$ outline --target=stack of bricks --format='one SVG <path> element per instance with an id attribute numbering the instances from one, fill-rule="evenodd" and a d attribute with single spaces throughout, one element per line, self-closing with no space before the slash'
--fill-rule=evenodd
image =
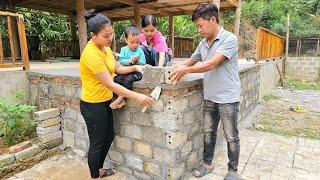
<path id="1" fill-rule="evenodd" d="M 37 132 L 38 137 L 42 144 L 50 144 L 52 143 L 56 144 L 60 144 L 58 143 L 53 143 L 55 142 L 62 142 L 62 138 L 61 123 L 60 113 L 59 109 L 55 108 L 50 108 L 50 109 L 39 111 L 34 113 L 34 119 L 38 121 Z"/>
<path id="2" fill-rule="evenodd" d="M 203 105 L 202 82 L 200 79 L 191 81 L 186 80 L 176 85 L 166 83 L 170 68 L 165 68 L 149 67 L 145 71 L 143 80 L 134 84 L 134 91 L 146 94 L 150 94 L 154 87 L 161 85 L 162 91 L 159 100 L 155 101 L 152 107 L 148 109 L 145 113 L 141 112 L 142 106 L 132 100 L 127 100 L 127 106 L 120 110 L 114 111 L 114 116 L 115 130 L 116 134 L 114 143 L 109 152 L 109 157 L 114 165 L 118 166 L 121 171 L 129 175 L 134 179 L 182 179 L 187 177 L 195 166 L 202 160 L 203 142 L 203 130 L 202 111 Z"/>

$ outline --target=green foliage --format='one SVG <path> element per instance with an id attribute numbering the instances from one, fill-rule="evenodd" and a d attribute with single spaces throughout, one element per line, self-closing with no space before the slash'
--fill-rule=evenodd
<path id="1" fill-rule="evenodd" d="M 289 89 L 306 90 L 320 90 L 320 82 L 302 82 L 291 77 L 285 77 L 287 84 L 287 85 Z"/>
<path id="2" fill-rule="evenodd" d="M 319 20 L 320 10 L 320 4 L 319 0 L 270 0 L 266 1 L 250 0 L 244 0 L 243 3 L 242 16 L 243 20 L 247 20 L 251 22 L 255 27 L 262 26 L 269 29 L 281 35 L 284 35 L 286 31 L 287 13 L 291 14 L 290 15 L 290 33 L 293 35 L 301 35 L 320 34 L 320 24 Z"/>
<path id="3" fill-rule="evenodd" d="M 19 142 L 25 138 L 29 136 L 34 136 L 35 133 L 36 121 L 30 118 L 30 114 L 36 107 L 31 105 L 25 104 L 17 104 L 8 102 L 11 100 L 17 99 L 21 100 L 25 99 L 25 95 L 23 91 L 19 91 L 18 93 L 12 95 L 6 99 L 0 99 L 0 137 L 3 138 L 5 144 L 10 145 Z"/>
<path id="4" fill-rule="evenodd" d="M 277 99 L 280 99 L 280 97 L 272 94 L 267 94 L 269 95 L 266 95 L 262 98 L 266 101 L 269 101 Z"/>

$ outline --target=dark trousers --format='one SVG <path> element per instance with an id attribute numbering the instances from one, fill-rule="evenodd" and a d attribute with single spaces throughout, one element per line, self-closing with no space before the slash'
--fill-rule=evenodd
<path id="1" fill-rule="evenodd" d="M 211 164 L 214 156 L 214 153 L 217 136 L 218 125 L 220 120 L 222 122 L 224 134 L 227 141 L 228 151 L 228 159 L 229 157 L 228 170 L 231 171 L 237 171 L 239 155 L 240 151 L 240 146 L 238 132 L 237 123 L 239 108 L 239 102 L 233 103 L 222 104 L 216 103 L 206 100 L 205 99 L 204 112 L 204 125 L 205 129 L 204 142 L 204 146 L 203 159 L 205 164 Z"/>
<path id="2" fill-rule="evenodd" d="M 138 81 L 142 79 L 142 73 L 138 72 L 132 72 L 134 73 L 125 74 L 121 75 L 121 74 L 115 76 L 114 81 L 115 82 L 123 86 L 128 89 L 132 90 L 132 88 L 133 82 Z"/>
<path id="3" fill-rule="evenodd" d="M 155 48 L 153 48 L 150 50 L 144 45 L 140 45 L 140 46 L 143 51 L 145 55 L 146 61 L 146 63 L 152 66 L 158 66 L 159 62 L 159 53 L 156 52 Z M 169 53 L 165 53 L 165 62 L 164 66 L 167 66 L 170 61 L 171 63 L 172 57 Z"/>
<path id="4" fill-rule="evenodd" d="M 87 126 L 90 144 L 89 148 L 88 157 L 88 163 L 92 179 L 93 178 L 99 178 L 99 169 L 102 168 L 107 154 L 114 138 L 114 130 L 112 110 L 109 106 L 111 101 L 104 102 L 100 103 L 89 103 L 82 101 L 80 103 L 80 109 L 81 113 L 85 120 Z"/>

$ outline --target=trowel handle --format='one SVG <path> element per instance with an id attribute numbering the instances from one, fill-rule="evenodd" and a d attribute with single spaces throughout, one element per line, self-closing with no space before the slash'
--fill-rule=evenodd
<path id="1" fill-rule="evenodd" d="M 144 106 L 141 112 L 144 113 L 145 113 L 146 109 L 147 111 L 148 106 Z"/>

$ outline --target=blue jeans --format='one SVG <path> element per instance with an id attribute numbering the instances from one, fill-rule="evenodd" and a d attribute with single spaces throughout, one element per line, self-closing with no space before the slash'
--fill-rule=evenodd
<path id="1" fill-rule="evenodd" d="M 143 51 L 145 55 L 146 63 L 152 66 L 158 66 L 159 62 L 159 53 L 156 52 L 155 48 L 152 48 L 150 51 L 147 46 L 143 45 L 140 45 L 140 47 Z M 169 53 L 165 53 L 165 62 L 164 66 L 167 66 L 170 61 L 171 63 L 172 58 L 170 54 Z"/>
<path id="2" fill-rule="evenodd" d="M 228 170 L 231 171 L 237 171 L 240 148 L 238 132 L 237 123 L 238 116 L 239 110 L 239 102 L 223 104 L 216 103 L 206 100 L 205 99 L 204 112 L 204 124 L 205 122 L 204 129 L 205 130 L 204 137 L 204 146 L 203 159 L 205 163 L 211 165 L 214 155 L 215 146 L 217 137 L 217 133 L 219 121 L 222 122 L 224 134 L 227 141 L 228 151 L 228 159 L 229 157 Z"/>

